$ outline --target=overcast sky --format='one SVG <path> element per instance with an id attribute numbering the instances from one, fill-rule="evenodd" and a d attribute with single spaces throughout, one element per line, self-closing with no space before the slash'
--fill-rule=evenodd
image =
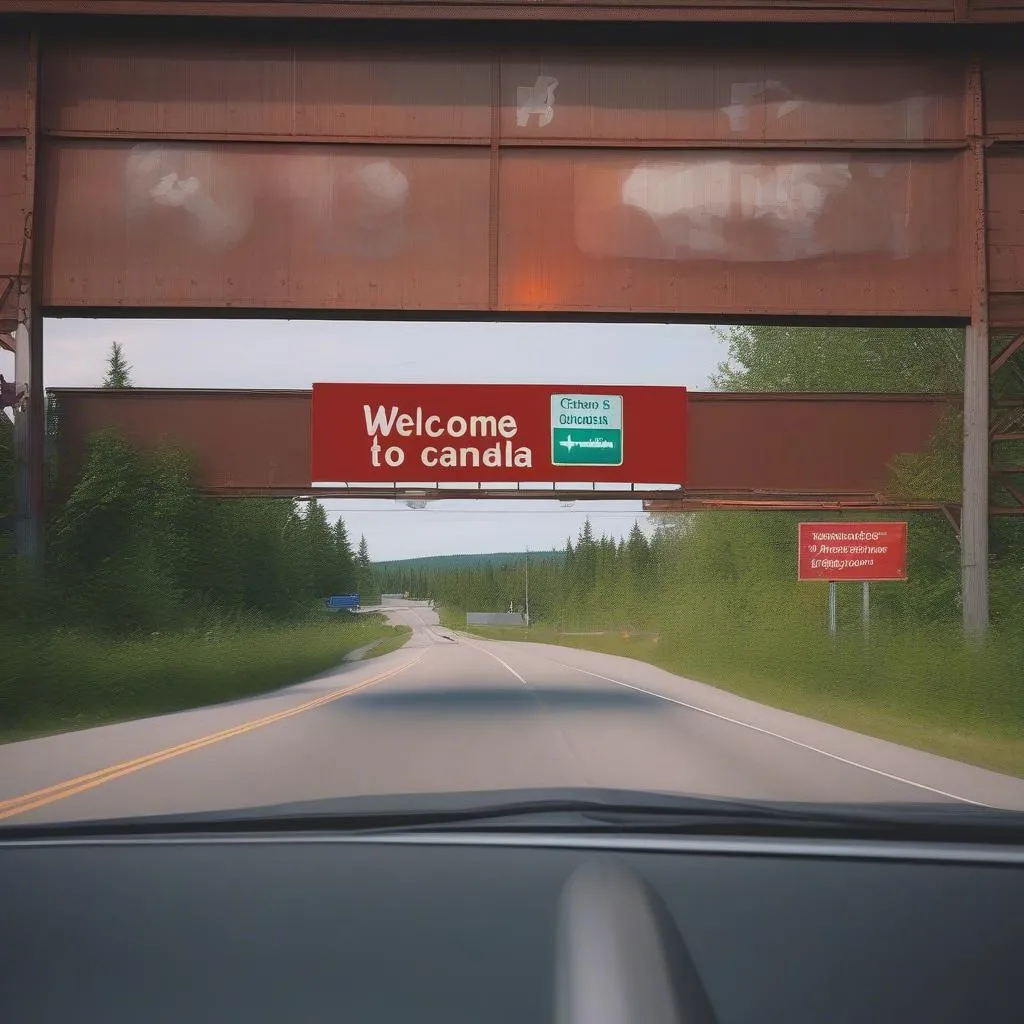
<path id="1" fill-rule="evenodd" d="M 47 319 L 45 326 L 45 386 L 98 386 L 112 340 L 123 344 L 136 386 L 198 388 L 309 388 L 314 381 L 362 381 L 484 383 L 675 384 L 698 390 L 708 388 L 708 378 L 726 353 L 708 327 L 686 325 L 307 321 L 176 321 Z M 577 533 L 588 513 L 596 532 L 622 536 L 641 515 L 639 502 L 588 502 L 566 509 L 553 502 L 491 501 L 438 503 L 425 510 L 412 510 L 393 501 L 353 501 L 330 499 L 324 502 L 332 519 L 341 512 L 355 538 L 365 533 L 374 560 L 460 552 L 551 549 Z M 0 369 L 8 379 L 13 378 L 13 357 L 3 352 Z"/>

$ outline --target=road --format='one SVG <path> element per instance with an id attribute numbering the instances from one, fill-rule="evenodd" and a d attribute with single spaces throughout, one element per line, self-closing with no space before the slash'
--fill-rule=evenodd
<path id="1" fill-rule="evenodd" d="M 726 797 L 817 801 L 963 801 L 1024 810 L 1024 782 L 779 711 L 627 659 L 540 644 L 490 641 L 452 634 L 426 606 L 407 603 L 388 610 L 391 621 L 413 627 L 409 642 L 396 652 L 339 668 L 292 687 L 228 704 L 0 746 L 0 820 L 7 823 L 227 809 L 353 795 L 564 786 L 630 788 Z"/>

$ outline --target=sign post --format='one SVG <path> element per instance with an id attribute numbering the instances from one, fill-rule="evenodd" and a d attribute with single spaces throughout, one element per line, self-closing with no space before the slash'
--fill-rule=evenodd
<path id="1" fill-rule="evenodd" d="M 799 523 L 798 528 L 798 579 L 802 581 L 813 580 L 827 580 L 829 584 L 828 622 L 830 635 L 837 635 L 837 583 L 843 581 L 862 582 L 862 624 L 865 636 L 869 634 L 870 608 L 870 581 L 905 581 L 907 577 L 907 559 L 908 535 L 906 522 L 868 522 L 834 523 Z"/>

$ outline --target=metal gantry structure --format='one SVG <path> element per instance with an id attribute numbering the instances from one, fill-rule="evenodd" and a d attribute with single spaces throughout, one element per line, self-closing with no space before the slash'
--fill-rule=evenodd
<path id="1" fill-rule="evenodd" d="M 44 499 L 43 315 L 262 316 L 635 319 L 688 321 L 963 325 L 966 329 L 963 494 L 957 508 L 944 507 L 961 534 L 965 626 L 976 633 L 986 626 L 989 515 L 1024 512 L 1024 469 L 1000 454 L 1024 437 L 1024 216 L 1024 0 L 727 0 L 628 3 L 374 2 L 130 0 L 0 0 L 0 319 L 16 358 L 16 378 L 2 399 L 16 408 L 19 550 L 38 558 Z M 891 507 L 864 465 L 855 488 L 737 474 L 686 490 L 674 507 Z M 242 442 L 232 478 L 257 490 L 297 494 L 305 486 Z M 879 424 L 899 420 L 904 396 L 877 397 L 856 434 L 877 470 Z M 747 431 L 754 406 L 735 401 L 716 427 L 722 438 Z M 150 413 L 132 412 L 141 435 L 159 425 L 163 406 L 151 396 Z M 281 400 L 268 393 L 255 420 Z"/>

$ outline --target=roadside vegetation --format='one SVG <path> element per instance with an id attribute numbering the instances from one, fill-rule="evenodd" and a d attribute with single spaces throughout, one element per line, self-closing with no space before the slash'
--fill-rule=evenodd
<path id="1" fill-rule="evenodd" d="M 0 535 L 0 566 L 5 584 L 0 590 L 0 651 L 0 740 L 224 701 L 278 687 L 340 664 L 347 653 L 380 639 L 399 646 L 408 634 L 387 625 L 382 616 L 326 612 L 323 600 L 332 594 L 359 592 L 367 606 L 378 601 L 365 538 L 353 548 L 342 520 L 330 525 L 323 505 L 275 498 L 211 499 L 199 495 L 190 456 L 171 448 L 143 454 L 112 432 L 94 437 L 81 477 L 69 495 L 52 495 L 47 526 L 45 577 L 29 578 L 14 559 L 12 533 Z M 12 428 L 9 418 L 0 415 L 0 499 L 4 515 L 14 512 Z M 114 346 L 104 386 L 130 387 L 129 370 L 122 352 Z M 59 410 L 51 406 L 48 417 L 51 435 L 58 429 Z"/>
<path id="2" fill-rule="evenodd" d="M 991 524 L 992 630 L 984 645 L 966 643 L 961 632 L 959 549 L 955 533 L 941 513 L 898 515 L 910 523 L 909 581 L 872 584 L 869 629 L 862 624 L 860 584 L 839 585 L 839 634 L 833 639 L 826 631 L 827 584 L 796 581 L 796 533 L 799 520 L 898 518 L 894 515 L 721 512 L 652 515 L 622 540 L 596 536 L 588 524 L 558 552 L 529 555 L 530 629 L 472 629 L 483 636 L 556 643 L 638 658 L 765 703 L 1001 771 L 1024 775 L 1024 528 L 1020 519 L 994 519 Z M 725 332 L 730 354 L 715 383 L 724 390 L 955 392 L 962 385 L 962 335 L 955 330 L 891 331 L 741 328 Z M 393 565 L 377 569 L 382 587 L 437 600 L 450 627 L 465 630 L 465 612 L 524 610 L 525 555 L 453 566 Z M 957 499 L 960 483 L 959 422 L 944 424 L 928 453 L 895 461 L 890 489 L 904 497 Z"/>

